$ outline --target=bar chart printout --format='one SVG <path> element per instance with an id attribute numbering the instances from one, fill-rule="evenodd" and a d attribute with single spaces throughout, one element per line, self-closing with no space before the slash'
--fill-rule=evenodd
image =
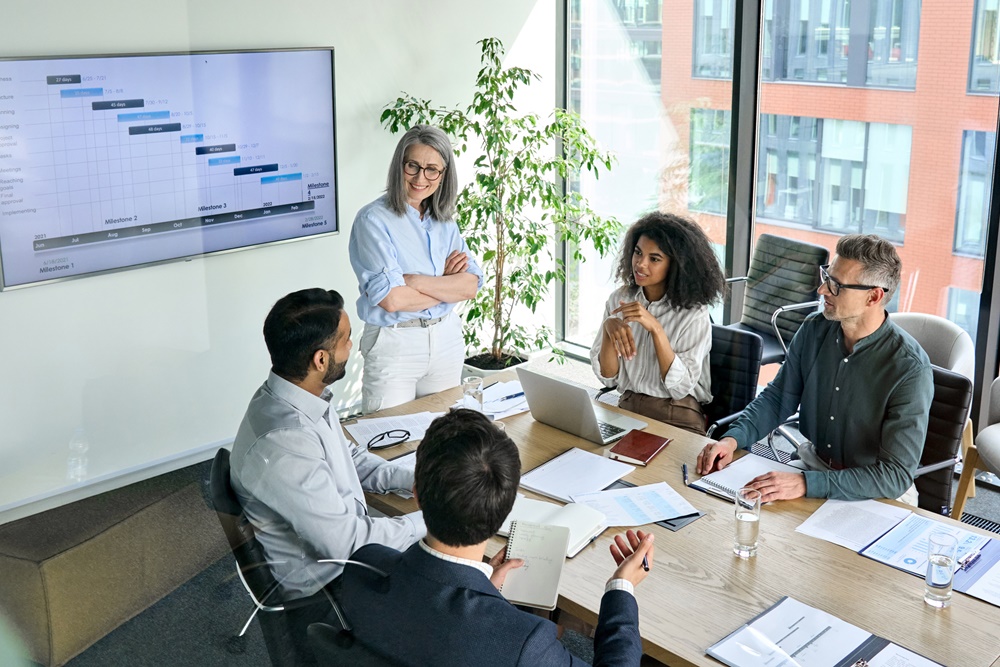
<path id="1" fill-rule="evenodd" d="M 0 60 L 0 258 L 7 287 L 337 231 L 332 51 L 316 50 L 21 60 Z"/>

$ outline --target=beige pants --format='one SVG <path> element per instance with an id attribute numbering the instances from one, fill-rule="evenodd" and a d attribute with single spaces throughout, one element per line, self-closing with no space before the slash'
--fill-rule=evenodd
<path id="1" fill-rule="evenodd" d="M 624 409 L 683 429 L 701 435 L 706 435 L 705 420 L 701 405 L 691 395 L 680 399 L 659 398 L 627 390 L 622 393 L 618 406 Z"/>

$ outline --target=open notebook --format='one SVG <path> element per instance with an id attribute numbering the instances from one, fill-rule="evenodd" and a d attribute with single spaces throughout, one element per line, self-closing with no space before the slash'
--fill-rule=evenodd
<path id="1" fill-rule="evenodd" d="M 517 521 L 568 527 L 570 533 L 566 556 L 573 557 L 586 546 L 607 527 L 605 514 L 595 509 L 579 503 L 560 505 L 545 501 L 530 499 L 519 495 L 511 511 L 498 532 L 501 536 L 509 536 L 512 522 Z"/>
<path id="2" fill-rule="evenodd" d="M 720 470 L 709 474 L 689 484 L 689 486 L 726 499 L 734 499 L 736 492 L 756 477 L 772 471 L 802 473 L 803 469 L 749 453 Z"/>
<path id="3" fill-rule="evenodd" d="M 499 592 L 511 603 L 551 610 L 556 608 L 559 588 L 569 536 L 569 529 L 563 526 L 542 525 L 524 521 L 514 521 L 511 526 L 507 547 L 507 559 L 521 558 L 525 561 L 524 566 L 509 571 L 503 584 Z"/>

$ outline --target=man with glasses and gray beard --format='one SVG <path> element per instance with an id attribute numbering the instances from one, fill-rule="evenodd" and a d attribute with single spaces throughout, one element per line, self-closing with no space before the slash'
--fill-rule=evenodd
<path id="1" fill-rule="evenodd" d="M 748 448 L 798 411 L 800 415 L 799 429 L 809 441 L 798 447 L 799 456 L 809 469 L 802 473 L 772 472 L 756 478 L 747 485 L 760 491 L 762 502 L 807 496 L 848 500 L 892 497 L 916 506 L 913 477 L 923 450 L 934 387 L 930 360 L 916 341 L 887 317 L 886 305 L 899 286 L 901 262 L 892 244 L 876 235 L 848 235 L 839 239 L 832 263 L 821 268 L 823 311 L 808 316 L 792 340 L 784 363 L 772 383 L 755 399 L 722 439 L 706 446 L 698 456 L 697 469 L 702 475 L 728 466 L 737 448 Z"/>

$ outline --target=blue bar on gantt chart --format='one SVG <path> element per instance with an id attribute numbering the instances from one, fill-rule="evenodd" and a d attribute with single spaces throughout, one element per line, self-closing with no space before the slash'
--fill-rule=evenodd
<path id="1" fill-rule="evenodd" d="M 104 88 L 81 88 L 79 89 L 68 89 L 60 90 L 60 97 L 63 98 L 100 97 L 104 96 Z"/>
<path id="2" fill-rule="evenodd" d="M 118 122 L 146 121 L 166 119 L 170 118 L 170 110 L 165 111 L 155 111 L 126 113 L 118 114 L 117 118 Z"/>
<path id="3" fill-rule="evenodd" d="M 232 164 L 238 164 L 242 161 L 240 156 L 230 156 L 232 157 L 212 158 L 208 160 L 208 166 L 216 166 Z"/>
<path id="4" fill-rule="evenodd" d="M 261 184 L 284 182 L 302 180 L 302 173 L 294 173 L 292 174 L 288 174 L 264 177 L 260 179 Z"/>

